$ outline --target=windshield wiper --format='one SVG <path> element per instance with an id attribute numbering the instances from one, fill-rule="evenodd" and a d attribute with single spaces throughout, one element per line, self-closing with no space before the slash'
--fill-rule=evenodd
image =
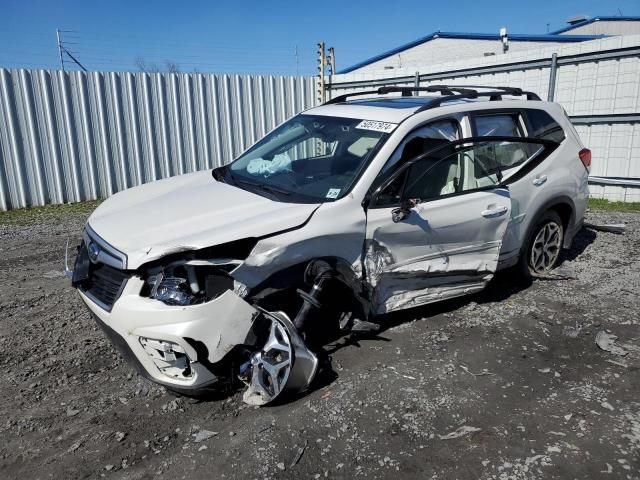
<path id="1" fill-rule="evenodd" d="M 233 177 L 233 180 L 237 183 L 248 185 L 259 189 L 267 191 L 273 194 L 277 194 L 290 195 L 292 192 L 268 185 L 258 183 L 243 179 L 240 179 L 236 177 Z"/>

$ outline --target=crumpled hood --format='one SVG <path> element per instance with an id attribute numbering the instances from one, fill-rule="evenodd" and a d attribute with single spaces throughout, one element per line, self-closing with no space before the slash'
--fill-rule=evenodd
<path id="1" fill-rule="evenodd" d="M 89 225 L 102 239 L 127 256 L 127 269 L 135 269 L 147 262 L 175 252 L 199 249 L 249 237 L 258 237 L 299 226 L 305 222 L 319 205 L 315 204 L 295 204 L 278 202 L 224 183 L 218 182 L 212 178 L 211 171 L 204 171 L 170 178 L 150 183 L 121 192 L 104 201 L 88 219 Z"/>

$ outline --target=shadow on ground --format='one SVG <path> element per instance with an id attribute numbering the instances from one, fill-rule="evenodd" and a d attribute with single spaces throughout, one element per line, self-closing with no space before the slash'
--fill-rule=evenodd
<path id="1" fill-rule="evenodd" d="M 385 342 L 391 341 L 384 336 L 384 332 L 390 329 L 417 319 L 427 320 L 431 318 L 458 310 L 472 303 L 481 304 L 487 304 L 506 301 L 511 297 L 531 287 L 534 280 L 523 275 L 516 266 L 497 273 L 484 290 L 475 294 L 442 301 L 380 316 L 377 320 L 381 327 L 380 331 L 375 334 L 350 334 L 336 340 L 325 347 L 323 353 L 327 355 L 323 365 L 323 379 L 316 388 L 320 388 L 337 379 L 338 375 L 331 367 L 331 355 L 346 347 L 360 347 L 360 340 L 364 339 Z M 559 260 L 558 266 L 576 259 L 597 239 L 597 233 L 584 227 L 576 235 L 570 248 L 563 250 Z M 565 279 L 565 277 L 558 277 L 558 279 Z M 554 280 L 551 276 L 548 280 Z"/>

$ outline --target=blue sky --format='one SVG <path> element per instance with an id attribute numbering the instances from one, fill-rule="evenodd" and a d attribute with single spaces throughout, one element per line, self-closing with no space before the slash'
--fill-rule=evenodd
<path id="1" fill-rule="evenodd" d="M 335 47 L 338 70 L 437 30 L 464 32 L 496 32 L 505 25 L 510 33 L 542 33 L 563 27 L 567 18 L 575 14 L 640 16 L 640 0 L 615 0 L 608 2 L 590 0 L 486 1 L 433 1 L 327 0 L 322 2 L 282 1 L 143 1 L 2 0 L 0 36 L 0 67 L 59 68 L 55 34 L 56 27 L 74 32 L 62 34 L 69 48 L 89 70 L 136 70 L 136 57 L 163 67 L 167 59 L 177 63 L 182 71 L 282 74 L 315 74 L 315 42 L 322 40 Z M 299 54 L 296 67 L 296 46 Z"/>

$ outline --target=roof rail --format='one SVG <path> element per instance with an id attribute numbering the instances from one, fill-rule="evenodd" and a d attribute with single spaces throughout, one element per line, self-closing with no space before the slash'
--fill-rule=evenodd
<path id="1" fill-rule="evenodd" d="M 385 86 L 378 88 L 378 92 L 382 94 L 400 92 L 405 96 L 412 96 L 412 93 L 421 91 L 435 93 L 440 93 L 443 95 L 452 95 L 456 93 L 465 94 L 471 94 L 475 91 L 465 87 L 457 87 L 442 85 L 433 85 L 435 86 L 419 87 Z"/>
<path id="2" fill-rule="evenodd" d="M 389 86 L 382 86 L 375 90 L 347 93 L 336 97 L 324 103 L 325 105 L 345 102 L 349 97 L 368 95 L 384 95 L 390 93 L 400 93 L 404 96 L 412 96 L 414 92 L 422 92 L 441 93 L 442 97 L 436 97 L 430 102 L 419 108 L 416 113 L 427 109 L 436 107 L 447 101 L 459 99 L 474 99 L 480 97 L 490 97 L 491 101 L 502 100 L 503 95 L 519 96 L 526 95 L 526 100 L 541 100 L 537 94 L 514 87 L 469 86 L 432 85 L 425 87 Z M 491 91 L 477 92 L 476 88 L 485 88 Z"/>
<path id="3" fill-rule="evenodd" d="M 367 95 L 371 95 L 380 94 L 379 89 L 377 90 L 373 90 L 357 92 L 353 92 L 337 96 L 327 101 L 322 105 L 325 105 L 345 102 L 349 97 Z"/>
<path id="4" fill-rule="evenodd" d="M 527 100 L 540 100 L 540 97 L 536 94 L 529 91 L 525 91 L 520 88 L 514 87 L 486 86 L 480 85 L 465 85 L 460 87 L 452 86 L 446 86 L 452 89 L 460 88 L 475 89 L 480 88 L 504 91 L 507 94 L 517 96 L 526 95 Z"/>
<path id="5" fill-rule="evenodd" d="M 473 94 L 462 94 L 444 95 L 440 97 L 435 97 L 429 102 L 417 109 L 414 113 L 418 113 L 426 110 L 440 106 L 443 103 L 454 100 L 465 99 L 475 99 L 481 97 L 489 97 L 489 101 L 498 101 L 502 100 L 502 96 L 509 93 L 502 91 L 495 91 L 481 92 L 473 91 Z"/>

